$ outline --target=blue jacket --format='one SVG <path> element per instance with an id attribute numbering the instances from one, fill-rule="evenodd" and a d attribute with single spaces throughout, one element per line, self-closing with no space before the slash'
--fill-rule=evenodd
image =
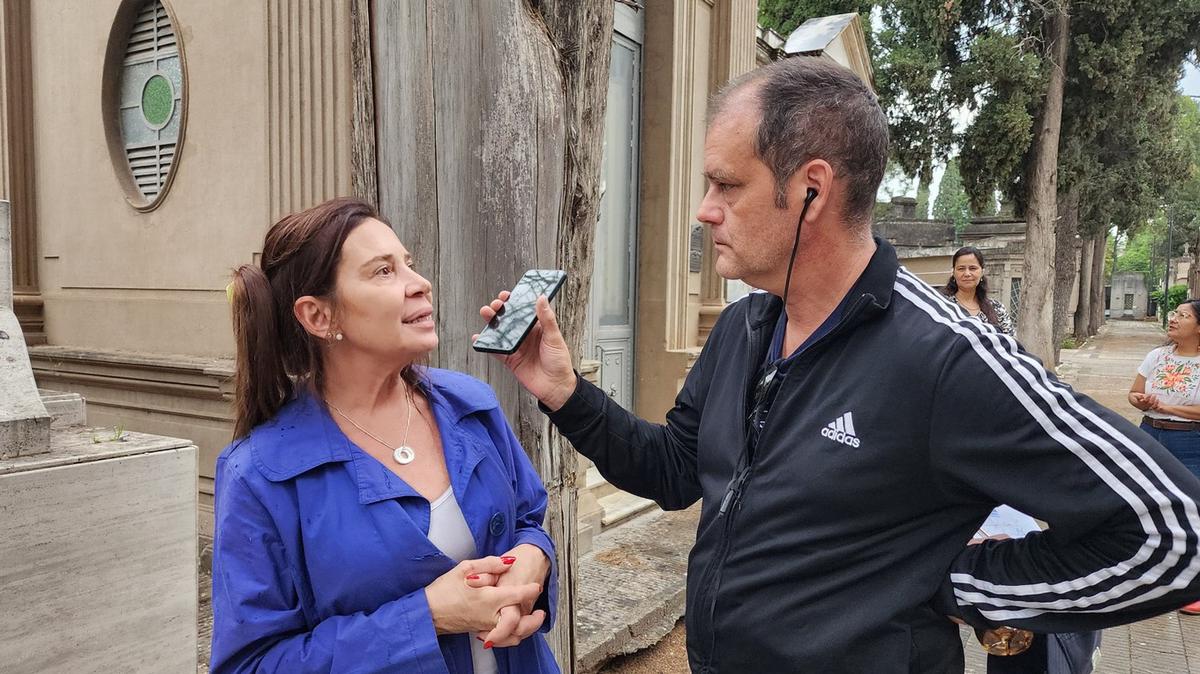
<path id="1" fill-rule="evenodd" d="M 423 588 L 456 565 L 428 540 L 429 503 L 392 472 L 348 440 L 316 397 L 301 392 L 271 420 L 227 447 L 217 459 L 212 601 L 214 617 L 211 666 L 213 672 L 385 672 L 465 674 L 471 672 L 470 634 L 436 636 Z M 555 613 L 557 577 L 553 544 L 541 526 L 548 498 L 542 484 L 509 426 L 490 387 L 472 377 L 444 370 L 429 369 L 425 387 L 441 436 L 451 483 L 481 556 L 502 554 L 522 542 L 539 546 L 553 563 L 539 606 L 549 612 L 542 631 L 548 631 Z M 555 673 L 559 670 L 541 633 L 515 647 L 495 649 L 500 673 Z"/>

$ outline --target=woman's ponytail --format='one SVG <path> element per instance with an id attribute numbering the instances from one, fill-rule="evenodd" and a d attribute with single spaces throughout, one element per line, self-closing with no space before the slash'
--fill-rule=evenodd
<path id="1" fill-rule="evenodd" d="M 280 319 L 270 283 L 262 269 L 255 265 L 242 265 L 234 271 L 231 287 L 232 321 L 236 347 L 235 402 L 235 439 L 247 436 L 253 427 L 271 418 L 291 396 L 293 385 L 287 374 L 280 349 L 279 331 Z"/>
<path id="2" fill-rule="evenodd" d="M 296 387 L 310 387 L 319 393 L 323 377 L 325 343 L 306 332 L 293 315 L 292 308 L 297 299 L 304 296 L 333 297 L 335 290 L 335 277 L 342 246 L 351 230 L 369 218 L 379 218 L 372 206 L 356 198 L 336 198 L 302 211 L 285 216 L 269 228 L 262 246 L 260 265 L 243 265 L 235 270 L 229 290 L 236 347 L 235 400 L 235 438 L 245 437 L 256 426 L 271 419 L 293 397 Z"/>

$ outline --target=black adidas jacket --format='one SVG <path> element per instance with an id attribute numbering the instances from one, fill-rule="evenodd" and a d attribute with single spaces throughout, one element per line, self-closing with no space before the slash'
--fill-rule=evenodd
<path id="1" fill-rule="evenodd" d="M 777 297 L 757 292 L 725 309 L 663 425 L 638 420 L 582 378 L 574 395 L 550 419 L 614 485 L 675 510 L 704 499 L 696 543 L 690 555 L 686 618 L 689 660 L 693 671 L 737 674 L 775 672 L 902 674 L 964 671 L 957 627 L 944 616 L 955 615 L 976 626 L 1004 624 L 1048 632 L 1098 629 L 1163 613 L 1200 597 L 1197 548 L 1199 481 L 1138 428 L 1056 380 L 1010 338 L 975 320 L 902 268 L 889 244 L 877 239 L 878 250 L 853 288 L 838 326 L 794 361 L 770 411 L 754 459 L 745 466 L 745 423 L 751 389 L 782 304 Z M 1004 502 L 1049 523 L 1051 530 L 1019 540 L 965 545 L 992 508 Z"/>

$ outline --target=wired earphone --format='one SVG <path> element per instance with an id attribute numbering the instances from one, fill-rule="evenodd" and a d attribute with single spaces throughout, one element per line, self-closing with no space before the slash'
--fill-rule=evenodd
<path id="1" fill-rule="evenodd" d="M 808 208 L 818 195 L 818 190 L 810 186 L 807 190 L 805 201 L 797 224 L 795 236 L 785 280 L 785 285 L 782 298 L 786 307 L 787 300 L 790 293 L 790 282 L 803 224 Z"/>

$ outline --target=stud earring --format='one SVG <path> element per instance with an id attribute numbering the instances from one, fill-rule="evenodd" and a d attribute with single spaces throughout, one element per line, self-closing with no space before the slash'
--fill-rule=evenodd
<path id="1" fill-rule="evenodd" d="M 341 332 L 337 332 L 334 337 L 336 341 L 342 341 L 343 339 L 343 335 Z"/>

